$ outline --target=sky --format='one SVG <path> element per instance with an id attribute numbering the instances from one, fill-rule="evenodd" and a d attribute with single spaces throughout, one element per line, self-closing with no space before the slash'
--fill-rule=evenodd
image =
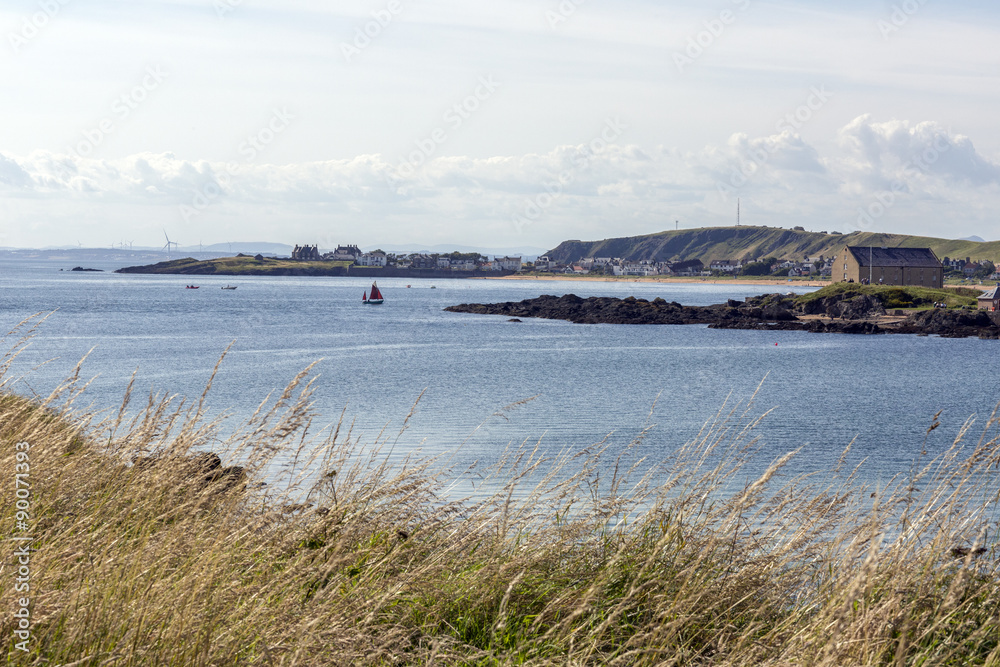
<path id="1" fill-rule="evenodd" d="M 360 0 L 352 3 L 293 0 L 2 0 L 0 15 L 0 247 L 163 245 L 165 233 L 183 245 L 246 241 L 368 246 L 416 243 L 550 248 L 567 239 L 591 240 L 681 228 L 728 225 L 741 223 L 823 231 L 879 231 L 956 238 L 1000 239 L 1000 5 L 972 0 L 714 1 L 590 0 Z"/>

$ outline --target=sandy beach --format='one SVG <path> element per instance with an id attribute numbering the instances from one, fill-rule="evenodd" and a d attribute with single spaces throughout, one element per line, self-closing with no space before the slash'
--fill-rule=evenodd
<path id="1" fill-rule="evenodd" d="M 680 277 L 652 276 L 598 276 L 571 274 L 562 274 L 549 276 L 528 275 L 490 276 L 478 276 L 472 279 L 497 280 L 577 281 L 616 282 L 625 284 L 646 282 L 655 283 L 696 283 L 730 285 L 751 285 L 776 287 L 787 286 L 799 286 L 822 287 L 832 284 L 830 280 L 816 279 L 795 279 L 758 277 L 750 278 Z M 963 287 L 975 289 L 987 289 L 989 284 L 980 282 L 964 284 L 945 283 L 943 287 L 948 290 Z"/>
<path id="2" fill-rule="evenodd" d="M 491 277 L 483 276 L 474 279 L 499 280 L 528 280 L 551 281 L 587 281 L 629 283 L 694 283 L 743 285 L 780 286 L 803 286 L 822 287 L 829 284 L 829 280 L 823 280 L 763 278 L 738 279 L 734 278 L 643 276 L 596 276 L 572 274 L 561 274 L 549 276 L 525 275 L 515 275 Z"/>

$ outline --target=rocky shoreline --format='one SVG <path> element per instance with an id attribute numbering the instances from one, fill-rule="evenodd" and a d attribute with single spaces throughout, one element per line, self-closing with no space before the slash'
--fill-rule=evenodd
<path id="1" fill-rule="evenodd" d="M 770 294 L 708 306 L 686 306 L 659 298 L 650 301 L 636 298 L 591 297 L 585 298 L 568 294 L 560 297 L 547 295 L 521 301 L 492 304 L 463 304 L 444 308 L 450 312 L 499 315 L 511 318 L 533 317 L 564 320 L 584 324 L 700 324 L 719 329 L 794 330 L 821 333 L 934 335 L 953 338 L 976 337 L 987 339 L 1000 339 L 1000 314 L 977 310 L 935 308 L 909 311 L 893 310 L 888 312 L 878 300 L 866 294 L 847 299 L 833 297 L 818 299 L 804 304 L 794 295 Z"/>

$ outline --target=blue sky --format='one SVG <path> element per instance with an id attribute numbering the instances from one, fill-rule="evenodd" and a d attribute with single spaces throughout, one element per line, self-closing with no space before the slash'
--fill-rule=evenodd
<path id="1" fill-rule="evenodd" d="M 296 0 L 213 0 L 139 1 L 21 0 L 0 6 L 0 73 L 4 92 L 0 102 L 0 246 L 108 245 L 119 240 L 154 245 L 165 230 L 185 243 L 261 240 L 322 245 L 411 243 L 550 247 L 567 238 L 594 238 L 733 223 L 738 198 L 744 223 L 823 230 L 869 229 L 950 237 L 1000 238 L 1000 141 L 996 118 L 1000 100 L 1000 24 L 997 6 L 978 2 L 761 2 L 757 0 L 674 2 L 383 0 L 321 4 Z"/>

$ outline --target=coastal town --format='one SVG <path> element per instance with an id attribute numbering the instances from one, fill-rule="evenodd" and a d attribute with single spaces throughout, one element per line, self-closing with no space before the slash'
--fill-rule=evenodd
<path id="1" fill-rule="evenodd" d="M 340 245 L 333 251 L 321 253 L 316 245 L 296 245 L 291 254 L 291 260 L 313 261 L 349 262 L 358 266 L 369 267 L 405 269 L 441 269 L 459 272 L 484 271 L 498 271 L 517 272 L 523 269 L 522 257 L 497 256 L 492 258 L 476 253 L 465 253 L 455 252 L 444 254 L 417 253 L 405 254 L 388 253 L 381 250 L 363 252 L 355 245 Z"/>
<path id="2" fill-rule="evenodd" d="M 617 276 L 647 277 L 652 276 L 677 277 L 736 277 L 740 276 L 806 278 L 833 280 L 838 255 L 816 255 L 799 259 L 768 256 L 731 258 L 710 260 L 707 265 L 700 259 L 680 259 L 673 261 L 659 261 L 651 259 L 629 259 L 618 257 L 582 257 L 569 262 L 557 261 L 547 254 L 525 262 L 521 256 L 490 256 L 478 253 L 395 253 L 378 250 L 365 252 L 355 245 L 340 245 L 334 250 L 321 253 L 317 245 L 295 245 L 289 259 L 296 261 L 317 261 L 348 262 L 355 266 L 397 269 L 430 269 L 450 271 L 462 275 L 478 272 L 510 272 L 531 274 Z M 909 248 L 863 248 L 855 247 L 858 266 L 868 266 L 863 255 L 868 252 L 879 255 L 880 266 L 890 266 L 904 270 L 908 267 L 941 268 L 938 286 L 946 279 L 993 280 L 1000 278 L 994 263 L 984 259 L 937 257 L 929 249 Z M 902 275 L 897 279 L 884 274 L 880 278 L 886 284 L 901 284 Z M 836 279 L 851 280 L 844 266 L 843 276 Z M 865 278 L 859 274 L 854 279 L 859 281 Z"/>

